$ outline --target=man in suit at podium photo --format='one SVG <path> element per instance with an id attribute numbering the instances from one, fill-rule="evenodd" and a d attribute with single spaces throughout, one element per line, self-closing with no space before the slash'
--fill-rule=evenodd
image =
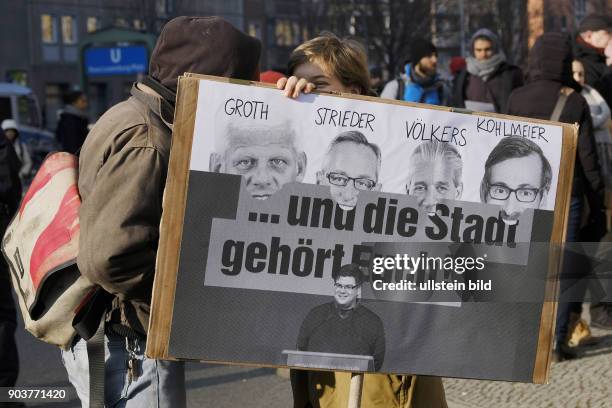
<path id="1" fill-rule="evenodd" d="M 385 336 L 382 320 L 373 312 L 359 302 L 358 296 L 363 279 L 362 272 L 356 264 L 347 264 L 332 273 L 334 288 L 334 297 L 333 301 L 315 307 L 308 313 L 301 326 L 298 337 L 297 350 L 305 351 L 370 356 L 374 357 L 374 369 L 379 370 L 383 363 L 385 352 Z"/>

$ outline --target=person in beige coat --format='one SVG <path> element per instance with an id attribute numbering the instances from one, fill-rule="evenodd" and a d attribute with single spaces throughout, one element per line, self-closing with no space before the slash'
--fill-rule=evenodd
<path id="1" fill-rule="evenodd" d="M 112 107 L 99 119 L 84 142 L 79 159 L 79 190 L 81 197 L 78 268 L 85 277 L 114 296 L 113 305 L 107 310 L 105 340 L 105 366 L 106 372 L 104 398 L 106 406 L 139 407 L 185 407 L 186 401 L 183 362 L 150 359 L 144 355 L 163 204 L 162 200 L 168 168 L 178 76 L 186 72 L 214 75 L 246 80 L 256 80 L 259 76 L 260 42 L 237 29 L 220 17 L 177 17 L 165 25 L 150 58 L 149 75 L 132 87 L 130 98 Z M 89 381 L 86 343 L 77 337 L 72 348 L 62 352 L 62 360 L 82 402 L 86 407 L 89 399 Z"/>

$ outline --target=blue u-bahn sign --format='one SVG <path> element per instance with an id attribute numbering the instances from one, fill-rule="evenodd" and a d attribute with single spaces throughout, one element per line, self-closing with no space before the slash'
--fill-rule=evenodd
<path id="1" fill-rule="evenodd" d="M 147 71 L 148 60 L 147 55 L 147 49 L 145 45 L 141 46 L 105 47 L 94 47 L 86 49 L 84 53 L 85 70 L 86 76 L 103 76 L 126 75 L 144 73 Z"/>

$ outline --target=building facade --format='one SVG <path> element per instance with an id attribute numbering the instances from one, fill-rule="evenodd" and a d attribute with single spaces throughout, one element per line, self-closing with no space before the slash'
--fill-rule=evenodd
<path id="1" fill-rule="evenodd" d="M 497 32 L 502 43 L 502 48 L 511 62 L 521 65 L 526 64 L 528 51 L 538 36 L 545 32 L 556 31 L 574 33 L 580 22 L 586 15 L 594 13 L 605 13 L 612 14 L 612 0 L 431 0 L 432 25 L 431 31 L 434 42 L 440 51 L 443 68 L 449 56 L 469 56 L 469 37 L 478 28 L 485 27 Z"/>
<path id="2" fill-rule="evenodd" d="M 612 14 L 612 0 L 528 0 L 528 4 L 527 9 L 529 17 L 529 38 L 528 42 L 530 47 L 534 43 L 536 38 L 544 32 L 555 31 L 574 33 L 582 20 L 586 15 L 593 14 Z"/>
<path id="3" fill-rule="evenodd" d="M 138 34 L 148 34 L 154 39 L 168 20 L 179 15 L 220 15 L 241 29 L 262 41 L 261 70 L 274 69 L 283 71 L 292 50 L 302 42 L 317 35 L 323 30 L 330 30 L 341 36 L 353 36 L 362 41 L 370 57 L 370 62 L 393 74 L 397 63 L 402 62 L 412 36 L 431 37 L 440 50 L 442 68 L 451 56 L 469 54 L 468 44 L 471 33 L 479 27 L 492 28 L 501 35 L 503 48 L 514 63 L 525 63 L 528 46 L 544 31 L 572 31 L 586 14 L 605 10 L 612 14 L 612 0 L 428 0 L 424 1 L 402 0 L 18 0 L 0 0 L 0 81 L 16 82 L 32 88 L 41 104 L 45 127 L 54 130 L 63 97 L 70 89 L 83 88 L 90 98 L 90 118 L 93 122 L 108 107 L 126 97 L 138 74 L 129 74 L 89 77 L 84 67 L 83 46 L 118 47 L 129 45 Z M 98 44 L 98 38 L 105 38 L 105 44 Z"/>
<path id="4" fill-rule="evenodd" d="M 63 97 L 69 90 L 84 89 L 90 98 L 90 120 L 95 121 L 100 114 L 113 104 L 127 97 L 132 84 L 137 78 L 137 74 L 98 76 L 90 78 L 83 71 L 82 43 L 96 33 L 107 30 L 117 33 L 117 45 L 121 45 L 121 33 L 146 33 L 156 36 L 167 21 L 176 15 L 220 15 L 242 29 L 244 17 L 243 6 L 244 0 L 28 0 L 0 0 L 0 47 L 3 57 L 0 61 L 0 81 L 16 82 L 29 87 L 34 91 L 40 103 L 45 127 L 54 130 L 57 120 L 57 111 L 63 107 Z"/>

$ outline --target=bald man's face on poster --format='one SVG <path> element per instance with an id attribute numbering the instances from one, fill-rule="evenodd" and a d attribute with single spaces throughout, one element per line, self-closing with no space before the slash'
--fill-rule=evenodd
<path id="1" fill-rule="evenodd" d="M 247 190 L 254 199 L 266 199 L 279 190 L 285 184 L 291 182 L 302 182 L 306 167 L 306 154 L 297 147 L 295 132 L 287 126 L 280 126 L 264 129 L 233 126 L 230 125 L 221 144 L 217 142 L 218 150 L 210 156 L 210 171 L 244 176 Z"/>

